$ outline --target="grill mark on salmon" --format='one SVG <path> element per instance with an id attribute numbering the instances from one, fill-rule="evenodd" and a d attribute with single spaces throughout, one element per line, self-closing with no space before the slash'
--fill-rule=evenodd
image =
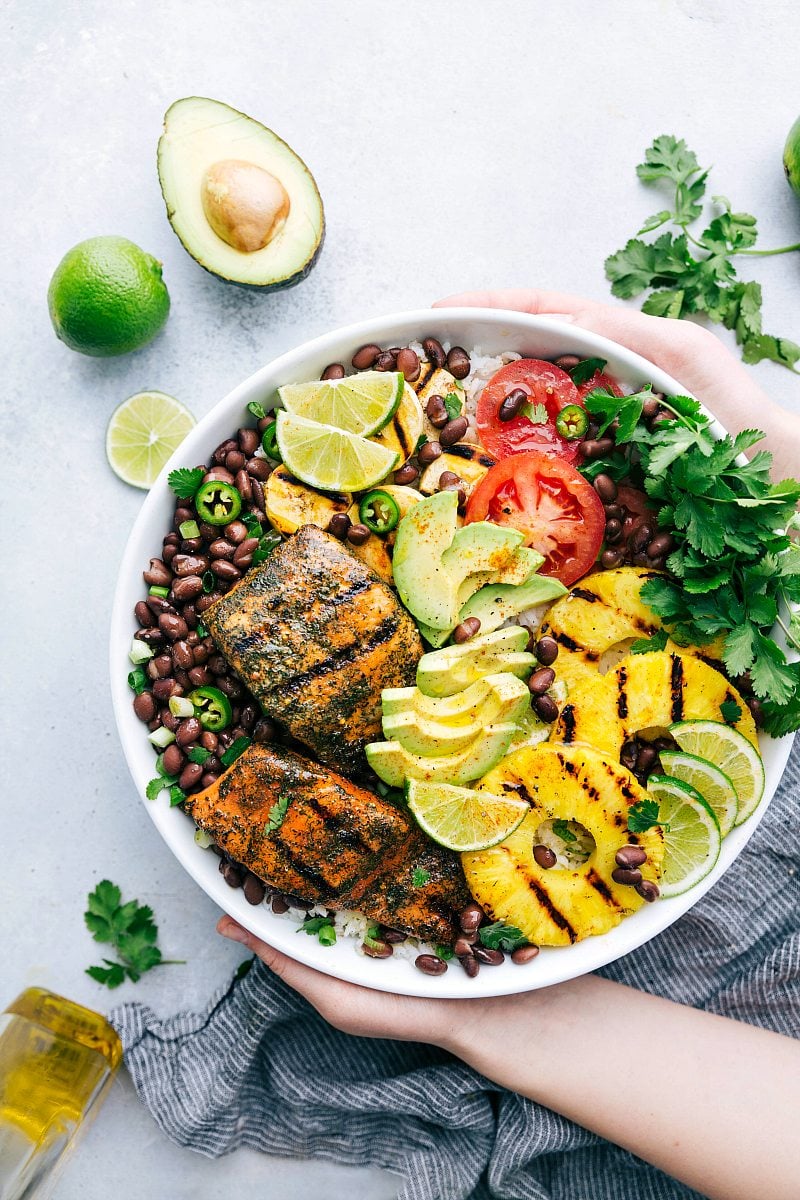
<path id="1" fill-rule="evenodd" d="M 682 720 L 684 706 L 684 678 L 683 661 L 679 655 L 673 655 L 672 659 L 670 684 L 671 694 L 671 717 L 673 723 Z"/>
<path id="2" fill-rule="evenodd" d="M 288 691 L 293 691 L 304 687 L 313 681 L 340 669 L 344 665 L 353 661 L 359 656 L 384 644 L 396 633 L 399 623 L 397 618 L 393 616 L 386 619 L 373 634 L 367 643 L 357 644 L 347 647 L 323 661 L 304 673 L 293 676 Z M 265 706 L 269 704 L 270 693 L 266 692 L 264 699 Z"/>

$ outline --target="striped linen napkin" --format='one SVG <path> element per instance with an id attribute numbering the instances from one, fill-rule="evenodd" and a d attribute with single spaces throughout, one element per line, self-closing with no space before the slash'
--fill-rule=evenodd
<path id="1" fill-rule="evenodd" d="M 349 1037 L 329 1027 L 304 1000 L 256 961 L 249 973 L 235 980 L 200 1013 L 182 1013 L 162 1021 L 141 1004 L 125 1004 L 110 1014 L 125 1046 L 125 1061 L 139 1095 L 164 1133 L 177 1143 L 214 1158 L 244 1145 L 275 1155 L 382 1167 L 401 1175 L 400 1200 L 486 1200 L 490 1197 L 520 1200 L 685 1200 L 698 1195 L 640 1160 L 551 1111 L 496 1086 L 445 1053 L 429 1046 Z M 601 974 L 629 985 L 795 1037 L 800 1037 L 800 742 L 798 738 L 780 789 L 750 842 L 726 875 L 685 917 L 646 945 L 606 968 Z"/>

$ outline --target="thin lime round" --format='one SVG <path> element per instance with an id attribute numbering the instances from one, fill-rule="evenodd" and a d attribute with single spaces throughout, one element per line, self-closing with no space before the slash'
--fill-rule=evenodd
<path id="1" fill-rule="evenodd" d="M 336 491 L 359 492 L 380 482 L 399 462 L 399 454 L 365 438 L 280 410 L 277 417 L 277 442 L 284 465 L 297 479 L 322 491 Z"/>
<path id="2" fill-rule="evenodd" d="M 528 803 L 518 797 L 495 795 L 449 784 L 408 780 L 406 787 L 406 796 L 409 809 L 422 829 L 432 840 L 451 850 L 463 853 L 487 849 L 505 840 L 521 823 L 530 810 Z"/>
<path id="3" fill-rule="evenodd" d="M 106 433 L 106 453 L 110 466 L 123 481 L 133 486 L 146 489 L 152 486 L 165 464 L 195 424 L 195 419 L 186 407 L 174 398 L 160 391 L 142 391 L 128 398 L 112 414 Z"/>
<path id="4" fill-rule="evenodd" d="M 722 840 L 719 825 L 711 807 L 692 786 L 668 776 L 650 776 L 647 782 L 647 790 L 659 803 L 659 822 L 664 832 L 665 852 L 663 871 L 659 886 L 661 897 L 668 898 L 683 894 L 707 876 L 717 862 Z"/>
<path id="5" fill-rule="evenodd" d="M 370 371 L 336 380 L 316 381 L 286 385 L 278 389 L 281 400 L 286 410 L 294 415 L 332 426 L 338 429 L 363 436 L 368 436 L 382 429 L 396 412 L 404 392 L 404 379 L 402 373 Z"/>
<path id="6" fill-rule="evenodd" d="M 707 760 L 681 750 L 660 752 L 660 760 L 666 774 L 688 784 L 695 789 L 712 808 L 719 823 L 721 835 L 725 837 L 735 825 L 738 811 L 738 798 L 732 782 L 724 772 Z"/>
<path id="7" fill-rule="evenodd" d="M 735 824 L 740 825 L 755 811 L 763 795 L 765 784 L 765 776 L 763 762 L 757 750 L 750 741 L 739 732 L 724 723 L 698 719 L 679 722 L 671 726 L 668 731 L 682 750 L 708 760 L 726 774 L 735 788 L 738 800 L 738 811 Z"/>
<path id="8" fill-rule="evenodd" d="M 122 237 L 104 236 L 83 241 L 68 251 L 54 272 L 48 291 L 49 313 L 57 336 L 71 349 L 87 355 L 104 357 L 124 354 L 141 348 L 153 339 L 166 321 L 170 305 L 169 295 L 162 278 L 161 263 L 132 242 Z"/>

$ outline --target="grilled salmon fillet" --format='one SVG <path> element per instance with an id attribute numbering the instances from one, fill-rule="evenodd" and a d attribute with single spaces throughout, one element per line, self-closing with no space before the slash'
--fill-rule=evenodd
<path id="1" fill-rule="evenodd" d="M 375 921 L 428 940 L 451 945 L 458 934 L 457 915 L 470 899 L 458 857 L 428 840 L 401 810 L 326 768 L 284 748 L 255 742 L 211 787 L 187 797 L 184 807 L 222 850 L 274 888 L 335 909 L 356 908 Z M 428 876 L 423 885 L 414 886 L 415 870 Z"/>
<path id="2" fill-rule="evenodd" d="M 248 572 L 242 580 L 206 612 L 203 618 L 218 648 L 260 702 L 265 713 L 283 723 L 294 738 L 308 746 L 320 760 L 349 774 L 365 770 L 363 751 L 367 742 L 381 738 L 381 690 L 411 685 L 423 650 L 415 625 L 388 587 L 335 538 L 313 525 L 306 525 L 271 554 L 263 565 Z"/>

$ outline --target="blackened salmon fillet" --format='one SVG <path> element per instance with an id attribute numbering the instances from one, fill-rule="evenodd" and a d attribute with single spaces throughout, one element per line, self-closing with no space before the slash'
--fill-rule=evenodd
<path id="1" fill-rule="evenodd" d="M 375 921 L 430 941 L 451 945 L 458 935 L 457 915 L 470 899 L 458 855 L 434 844 L 415 826 L 405 812 L 327 768 L 282 747 L 255 742 L 209 789 L 188 796 L 183 807 L 226 853 L 276 889 L 336 909 L 357 909 Z"/>
<path id="2" fill-rule="evenodd" d="M 415 625 L 389 588 L 334 537 L 309 524 L 276 549 L 261 566 L 252 570 L 204 614 L 204 620 L 219 650 L 258 699 L 265 713 L 281 722 L 295 738 L 310 748 L 321 761 L 348 773 L 365 771 L 363 752 L 366 742 L 381 739 L 381 690 L 414 684 L 416 666 L 423 650 Z"/>

